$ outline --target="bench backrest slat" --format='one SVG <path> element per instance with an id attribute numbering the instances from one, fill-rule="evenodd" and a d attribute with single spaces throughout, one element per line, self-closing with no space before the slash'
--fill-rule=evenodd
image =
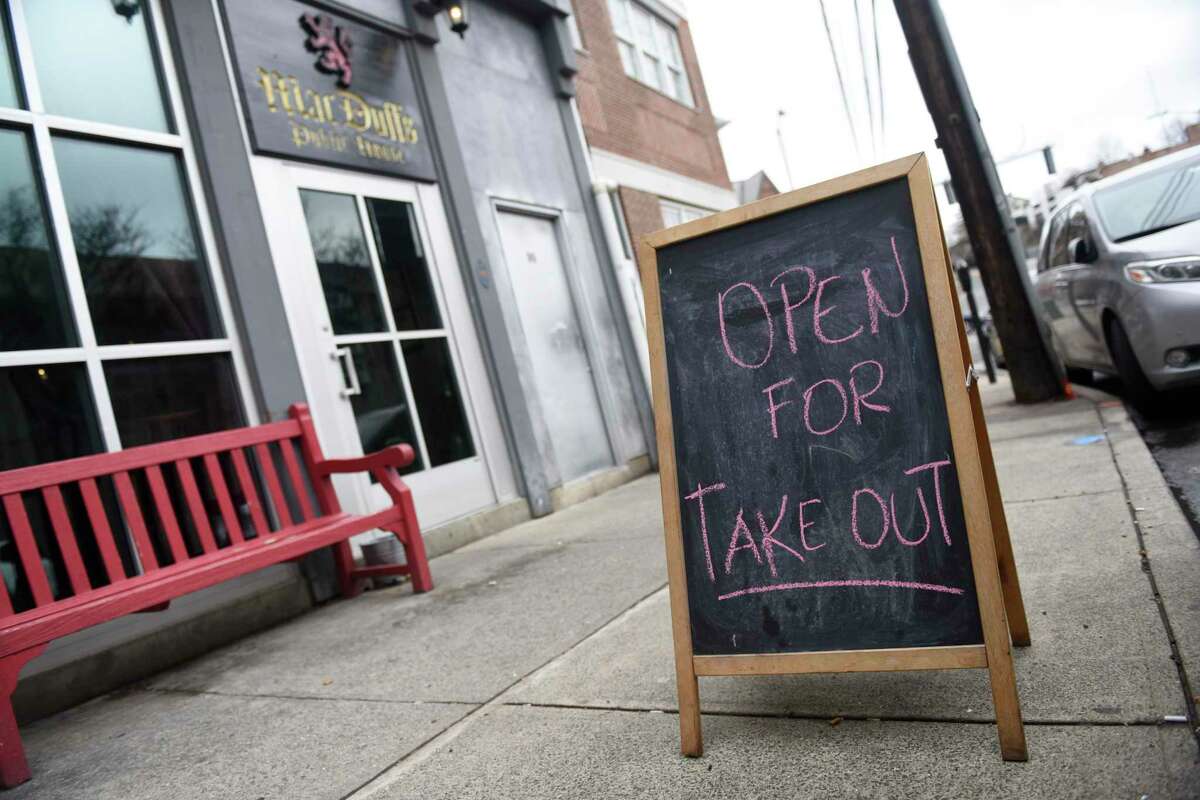
<path id="1" fill-rule="evenodd" d="M 179 563 L 186 560 L 188 556 L 179 525 L 167 491 L 160 466 L 153 465 L 146 468 L 146 474 L 154 504 L 171 552 L 173 563 Z"/>
<path id="2" fill-rule="evenodd" d="M 341 511 L 330 477 L 313 468 L 323 457 L 307 407 L 293 406 L 287 421 L 192 437 L 118 451 L 0 472 L 0 528 L 8 528 L 11 540 L 4 551 L 7 584 L 0 577 L 0 617 L 17 615 L 117 584 L 130 584 L 154 573 L 157 580 L 201 555 L 210 561 L 225 551 L 261 547 L 276 533 Z"/>
<path id="3" fill-rule="evenodd" d="M 266 536 L 270 531 L 264 515 L 258 493 L 248 467 L 244 452 L 240 449 L 231 451 L 231 455 L 235 469 L 235 473 L 243 495 L 249 508 L 252 522 L 256 535 L 261 538 Z"/>
<path id="4" fill-rule="evenodd" d="M 286 527 L 292 525 L 292 517 L 284 495 L 268 444 L 260 443 L 254 446 L 254 450 L 260 471 L 264 479 L 275 514 L 281 525 Z"/>
<path id="5" fill-rule="evenodd" d="M 194 525 L 203 553 L 211 553 L 217 551 L 217 546 L 205 508 L 192 470 L 191 463 L 188 459 L 179 459 L 174 462 L 184 495 L 188 510 Z"/>
<path id="6" fill-rule="evenodd" d="M 126 575 L 116 546 L 114 537 L 94 478 L 88 478 L 80 481 L 80 490 L 94 537 L 104 565 L 109 582 L 114 583 L 125 579 Z"/>
<path id="7" fill-rule="evenodd" d="M 295 452 L 295 447 L 291 441 L 281 441 L 280 445 L 287 473 L 289 477 L 302 514 L 302 521 L 307 521 L 317 517 L 310 500 Z"/>
<path id="8" fill-rule="evenodd" d="M 74 595 L 84 592 L 92 588 L 62 496 L 59 486 L 44 487 L 42 493 L 51 523 Z"/>
<path id="9" fill-rule="evenodd" d="M 215 454 L 210 453 L 204 455 L 203 459 L 207 476 L 213 489 L 230 543 L 240 543 L 244 541 L 240 520 L 234 509 L 233 505 L 218 458 Z"/>
<path id="10" fill-rule="evenodd" d="M 122 471 L 116 473 L 113 478 L 124 517 L 134 543 L 143 574 L 153 572 L 159 568 L 158 560 L 149 537 L 144 518 L 128 472 Z"/>
<path id="11" fill-rule="evenodd" d="M 21 564 L 24 570 L 35 605 L 41 605 L 53 601 L 53 596 L 35 539 L 33 535 L 22 497 L 18 494 L 8 494 L 3 497 L 3 503 Z"/>

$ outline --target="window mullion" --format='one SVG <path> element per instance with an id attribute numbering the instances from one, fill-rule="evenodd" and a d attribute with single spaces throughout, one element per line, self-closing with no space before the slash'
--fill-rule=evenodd
<path id="1" fill-rule="evenodd" d="M 421 420 L 415 401 L 415 396 L 411 384 L 406 361 L 404 357 L 402 343 L 398 340 L 392 340 L 394 355 L 398 362 L 403 387 L 417 441 L 418 448 L 424 469 L 433 469 L 429 456 Z"/>
<path id="2" fill-rule="evenodd" d="M 9 19 L 12 29 L 17 68 L 27 108 L 30 112 L 39 113 L 44 109 L 35 67 L 32 45 L 24 15 L 23 0 L 9 0 Z"/>
<path id="3" fill-rule="evenodd" d="M 59 178 L 50 129 L 40 115 L 34 119 L 33 128 L 35 151 L 41 174 L 48 209 L 50 232 L 58 252 L 77 333 L 88 374 L 92 394 L 105 448 L 110 451 L 121 449 L 116 421 L 103 372 L 81 271 L 74 245 L 65 197 Z"/>

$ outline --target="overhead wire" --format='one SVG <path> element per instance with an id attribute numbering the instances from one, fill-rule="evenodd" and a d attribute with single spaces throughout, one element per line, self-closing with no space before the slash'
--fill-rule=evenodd
<path id="1" fill-rule="evenodd" d="M 851 111 L 841 68 L 830 27 L 824 0 L 818 0 L 828 41 L 846 117 L 852 141 L 857 157 L 861 158 L 861 151 Z"/>
<path id="2" fill-rule="evenodd" d="M 863 40 L 863 32 L 859 0 L 852 0 L 854 9 L 856 32 L 856 44 L 859 52 L 861 72 L 864 89 L 873 159 L 878 157 L 878 153 L 872 97 L 869 74 Z"/>

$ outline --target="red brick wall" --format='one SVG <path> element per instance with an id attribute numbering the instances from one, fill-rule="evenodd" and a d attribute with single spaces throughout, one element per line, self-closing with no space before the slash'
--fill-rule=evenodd
<path id="1" fill-rule="evenodd" d="M 664 227 L 659 197 L 653 194 L 633 189 L 626 186 L 620 186 L 618 191 L 627 230 L 634 248 L 634 257 L 640 268 L 642 266 L 638 255 L 638 244 L 641 238 Z"/>
<path id="2" fill-rule="evenodd" d="M 626 75 L 622 66 L 606 0 L 572 0 L 585 50 L 578 53 L 577 96 L 585 136 L 590 146 L 618 154 L 724 188 L 731 187 L 687 22 L 681 22 L 678 31 L 681 49 L 696 108 L 685 106 Z"/>

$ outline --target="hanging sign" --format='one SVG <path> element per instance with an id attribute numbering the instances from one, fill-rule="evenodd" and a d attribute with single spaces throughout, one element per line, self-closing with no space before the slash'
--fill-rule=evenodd
<path id="1" fill-rule="evenodd" d="M 252 147 L 255 152 L 430 181 L 436 178 L 426 127 L 422 119 L 406 39 L 294 0 L 266 2 L 228 2 L 223 3 L 231 50 Z"/>

